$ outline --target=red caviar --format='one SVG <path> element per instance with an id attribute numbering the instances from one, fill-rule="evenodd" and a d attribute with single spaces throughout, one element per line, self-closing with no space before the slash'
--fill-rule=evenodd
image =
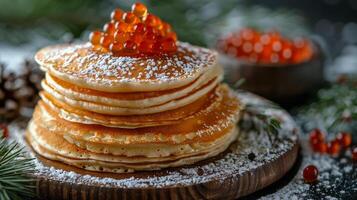
<path id="1" fill-rule="evenodd" d="M 176 41 L 177 43 L 177 35 L 172 29 L 170 25 L 163 21 L 158 17 L 152 14 L 149 14 L 145 5 L 141 3 L 136 3 L 132 5 L 132 10 L 129 12 L 125 12 L 120 9 L 115 9 L 111 14 L 111 21 L 106 24 L 103 28 L 103 32 L 95 31 L 90 34 L 89 40 L 94 45 L 99 45 L 104 48 L 109 50 L 118 55 L 130 55 L 153 54 L 171 53 L 177 51 Z"/>
<path id="2" fill-rule="evenodd" d="M 111 19 L 115 21 L 121 21 L 122 17 L 124 13 L 121 9 L 114 9 L 116 10 L 112 11 L 111 15 Z"/>
<path id="3" fill-rule="evenodd" d="M 132 5 L 132 12 L 138 17 L 143 17 L 147 15 L 147 9 L 145 5 L 141 3 L 136 3 Z"/>
<path id="4" fill-rule="evenodd" d="M 254 63 L 275 64 L 291 64 L 300 63 L 308 60 L 312 58 L 313 54 L 313 48 L 312 44 L 309 40 L 301 38 L 297 38 L 292 40 L 284 37 L 277 32 L 260 32 L 250 28 L 245 28 L 237 32 L 232 33 L 220 40 L 218 44 L 218 48 L 223 51 L 223 52 L 240 59 L 244 59 Z"/>
<path id="5" fill-rule="evenodd" d="M 101 44 L 100 43 L 100 41 L 102 36 L 102 32 L 98 31 L 95 31 L 91 33 L 89 37 L 90 42 L 95 45 Z"/>

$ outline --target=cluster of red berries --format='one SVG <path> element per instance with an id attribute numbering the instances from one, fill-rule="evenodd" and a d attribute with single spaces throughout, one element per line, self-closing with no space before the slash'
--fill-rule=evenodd
<path id="1" fill-rule="evenodd" d="M 103 28 L 103 31 L 95 31 L 90 34 L 89 39 L 92 44 L 96 47 L 98 46 L 111 51 L 116 54 L 125 55 L 148 54 L 155 54 L 175 52 L 177 48 L 176 44 L 177 38 L 176 34 L 168 23 L 164 22 L 158 17 L 152 14 L 149 14 L 145 5 L 141 3 L 134 3 L 131 12 L 125 12 L 119 9 L 115 9 L 111 14 L 111 21 L 106 24 Z"/>
<path id="2" fill-rule="evenodd" d="M 310 136 L 309 141 L 310 139 L 310 144 L 314 152 L 323 153 L 327 153 L 333 156 L 336 156 L 340 154 L 341 150 L 346 149 L 351 146 L 352 140 L 351 134 L 345 132 L 341 132 L 337 134 L 337 135 L 332 141 L 326 142 L 325 139 L 325 135 L 322 131 L 318 129 L 314 129 L 314 130 L 310 132 Z"/>
<path id="3" fill-rule="evenodd" d="M 350 147 L 352 143 L 352 139 L 351 134 L 344 132 L 338 133 L 338 135 L 331 141 L 327 143 L 325 141 L 325 134 L 319 129 L 314 129 L 314 130 L 310 132 L 309 139 L 310 144 L 314 152 L 323 153 L 327 153 L 334 156 L 339 155 L 342 149 L 346 149 Z M 316 166 L 312 165 L 309 165 L 303 169 L 303 177 L 305 182 L 308 183 L 313 183 L 317 181 L 318 175 L 318 170 Z M 352 160 L 357 161 L 357 147 L 355 147 L 351 150 L 352 156 Z"/>
<path id="4" fill-rule="evenodd" d="M 303 62 L 309 60 L 313 55 L 313 47 L 312 43 L 308 40 L 303 38 L 298 38 L 291 40 L 282 36 L 277 32 L 260 32 L 250 28 L 246 28 L 234 33 L 231 33 L 222 39 L 218 43 L 218 48 L 225 53 L 232 56 L 248 61 L 252 63 L 267 64 L 294 64 Z"/>

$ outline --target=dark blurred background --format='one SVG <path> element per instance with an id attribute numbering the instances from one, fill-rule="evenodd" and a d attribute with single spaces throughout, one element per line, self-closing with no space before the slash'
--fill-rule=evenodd
<path id="1" fill-rule="evenodd" d="M 218 36 L 240 27 L 249 26 L 261 29 L 276 29 L 286 35 L 307 35 L 315 37 L 325 46 L 326 54 L 331 58 L 329 66 L 335 71 L 349 71 L 356 67 L 357 47 L 357 1 L 351 0 L 227 0 L 152 0 L 150 1 L 143 1 L 151 11 L 172 24 L 180 40 L 203 46 L 213 46 Z M 116 6 L 127 10 L 134 1 L 106 0 L 101 1 L 93 0 L 0 0 L 0 60 L 6 60 L 11 56 L 10 66 L 15 56 L 31 56 L 36 49 L 44 45 L 76 40 L 87 40 L 89 31 L 100 27 L 108 20 L 109 14 Z M 340 67 L 332 67 L 337 65 Z"/>

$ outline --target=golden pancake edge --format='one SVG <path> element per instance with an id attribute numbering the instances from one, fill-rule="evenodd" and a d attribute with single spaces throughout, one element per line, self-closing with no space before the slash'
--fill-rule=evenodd
<path id="1" fill-rule="evenodd" d="M 211 50 L 191 45 L 187 43 L 179 42 L 177 52 L 171 55 L 134 57 L 124 56 L 115 56 L 108 52 L 100 52 L 93 49 L 89 43 L 51 46 L 40 50 L 35 57 L 41 68 L 46 72 L 46 76 L 42 83 L 43 90 L 40 94 L 41 99 L 36 107 L 26 133 L 26 138 L 29 144 L 36 153 L 48 159 L 59 161 L 69 165 L 93 171 L 97 171 L 121 173 L 145 170 L 158 170 L 163 168 L 189 165 L 214 156 L 226 150 L 231 143 L 236 140 L 238 132 L 237 124 L 243 106 L 233 91 L 226 85 L 221 83 L 223 73 L 221 67 L 217 63 L 217 53 Z"/>

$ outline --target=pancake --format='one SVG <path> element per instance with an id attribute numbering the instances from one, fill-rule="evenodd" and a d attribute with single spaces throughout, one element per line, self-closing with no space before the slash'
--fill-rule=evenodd
<path id="1" fill-rule="evenodd" d="M 137 92 L 115 93 L 111 93 L 98 91 L 76 86 L 68 82 L 63 81 L 59 79 L 48 74 L 46 74 L 46 78 L 43 82 L 42 85 L 45 90 L 50 93 L 53 90 L 63 95 L 72 99 L 99 103 L 105 105 L 124 107 L 148 107 L 163 104 L 172 100 L 180 98 L 187 95 L 192 92 L 200 88 L 208 83 L 213 81 L 217 78 L 219 82 L 222 78 L 222 67 L 215 67 L 211 70 L 206 72 L 193 82 L 189 84 L 182 87 L 169 90 L 148 92 Z"/>
<path id="2" fill-rule="evenodd" d="M 184 165 L 188 165 L 193 164 L 197 162 L 217 155 L 221 152 L 228 148 L 229 144 L 234 141 L 236 137 L 235 134 L 230 134 L 234 137 L 231 138 L 232 141 L 227 142 L 225 145 L 221 145 L 211 151 L 203 154 L 193 155 L 174 160 L 161 162 L 145 163 L 130 163 L 108 162 L 89 159 L 76 159 L 61 155 L 47 149 L 38 144 L 33 138 L 30 133 L 26 135 L 28 141 L 31 145 L 34 150 L 40 155 L 48 159 L 59 161 L 76 167 L 81 168 L 92 171 L 98 171 L 114 173 L 131 173 L 137 171 L 151 171 L 169 167 L 176 167 Z"/>
<path id="3" fill-rule="evenodd" d="M 61 131 L 65 133 L 65 137 L 69 137 L 76 141 L 92 142 L 96 144 L 113 145 L 154 143 L 161 144 L 183 144 L 215 140 L 218 137 L 222 134 L 222 130 L 236 123 L 239 116 L 239 111 L 241 108 L 235 95 L 224 85 L 220 87 L 223 98 L 219 104 L 209 110 L 205 110 L 196 114 L 195 117 L 186 120 L 182 120 L 179 124 L 164 126 L 130 129 L 121 129 L 106 127 L 95 125 L 89 125 L 69 122 L 58 117 L 54 111 L 45 107 L 37 106 L 33 119 L 49 130 L 52 131 Z"/>
<path id="4" fill-rule="evenodd" d="M 35 60 L 46 73 L 45 79 L 41 83 L 43 89 L 40 93 L 41 98 L 34 111 L 33 116 L 27 127 L 26 138 L 30 146 L 39 156 L 88 170 L 119 173 L 156 170 L 193 164 L 224 152 L 237 137 L 238 133 L 237 123 L 240 117 L 242 106 L 234 92 L 225 84 L 221 84 L 223 73 L 222 67 L 217 64 L 217 55 L 215 51 L 180 42 L 161 39 L 154 43 L 155 51 L 145 51 L 140 47 L 129 52 L 125 44 L 123 51 L 99 45 L 95 42 L 107 38 L 94 33 L 91 37 L 91 42 L 85 43 L 50 46 L 42 49 L 35 55 Z M 156 46 L 159 42 L 165 41 L 165 46 Z M 167 41 L 173 48 L 169 52 Z M 113 43 L 113 47 L 119 43 Z"/>
<path id="5" fill-rule="evenodd" d="M 189 118 L 201 110 L 205 109 L 209 109 L 213 106 L 219 102 L 222 97 L 216 88 L 211 92 L 203 96 L 199 99 L 192 103 L 177 109 L 172 110 L 154 114 L 144 115 L 126 116 L 122 116 L 106 115 L 84 110 L 78 109 L 70 106 L 60 101 L 45 93 L 40 93 L 42 100 L 38 103 L 42 106 L 48 106 L 57 113 L 58 117 L 68 121 L 73 122 L 84 124 L 93 124 L 102 125 L 107 127 L 126 128 L 135 128 L 157 126 L 176 124 L 180 122 L 180 120 Z"/>
<path id="6" fill-rule="evenodd" d="M 32 121 L 30 121 L 27 135 L 30 135 L 37 144 L 50 151 L 63 156 L 75 159 L 89 159 L 107 162 L 134 163 L 145 163 L 162 162 L 171 161 L 191 156 L 205 154 L 218 148 L 219 146 L 226 145 L 226 143 L 231 143 L 233 138 L 236 137 L 237 132 L 234 127 L 229 128 L 223 136 L 214 141 L 210 142 L 197 143 L 190 145 L 160 145 L 152 144 L 138 145 L 134 146 L 137 150 L 141 149 L 144 151 L 150 151 L 152 156 L 138 155 L 127 156 L 123 155 L 118 155 L 94 153 L 81 148 L 68 142 L 62 137 L 63 133 L 59 132 L 48 131 Z M 125 146 L 119 146 L 116 148 L 126 148 L 135 150 L 130 144 Z M 167 150 L 172 151 L 172 149 L 176 149 L 177 153 L 173 154 L 165 152 Z M 157 150 L 159 150 L 163 153 L 159 155 Z"/>
<path id="7" fill-rule="evenodd" d="M 208 93 L 214 89 L 218 85 L 218 81 L 219 80 L 215 79 L 193 92 L 192 92 L 183 97 L 176 99 L 160 105 L 148 107 L 132 107 L 127 107 L 110 106 L 98 103 L 85 101 L 81 100 L 76 100 L 63 95 L 52 89 L 46 84 L 42 84 L 44 89 L 43 93 L 67 104 L 75 108 L 83 110 L 91 111 L 97 113 L 113 115 L 140 115 L 157 113 L 166 111 L 176 109 L 194 102 L 204 95 Z"/>
<path id="8" fill-rule="evenodd" d="M 35 55 L 35 59 L 41 68 L 53 76 L 70 83 L 85 88 L 107 92 L 132 92 L 161 91 L 181 87 L 191 83 L 204 73 L 210 69 L 217 66 L 217 53 L 211 50 L 191 45 L 187 43 L 177 42 L 178 49 L 176 53 L 172 55 L 166 55 L 154 57 L 141 57 L 115 56 L 110 52 L 99 52 L 93 49 L 90 43 L 71 45 L 59 45 L 47 47 L 41 50 Z"/>

